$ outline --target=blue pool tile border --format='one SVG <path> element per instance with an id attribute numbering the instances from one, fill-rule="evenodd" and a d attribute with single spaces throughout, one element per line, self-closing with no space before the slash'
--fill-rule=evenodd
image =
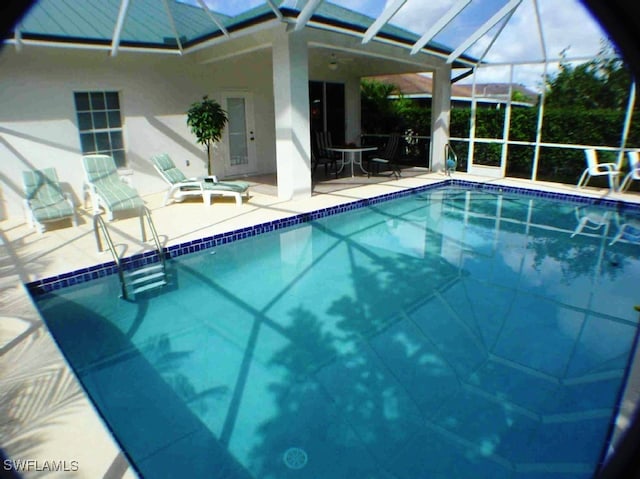
<path id="1" fill-rule="evenodd" d="M 595 205 L 630 212 L 640 212 L 640 204 L 634 204 L 616 200 L 584 196 L 578 194 L 556 193 L 527 188 L 488 184 L 456 179 L 448 179 L 431 184 L 368 198 L 272 221 L 179 244 L 164 248 L 165 258 L 172 258 L 201 251 L 225 244 L 334 215 L 434 189 L 451 186 L 497 193 L 514 193 L 531 197 L 561 200 L 586 205 Z M 31 282 L 26 286 L 31 295 L 36 296 L 117 273 L 117 265 L 112 261 L 55 276 Z M 155 250 L 127 257 L 122 259 L 122 266 L 125 271 L 159 262 L 159 257 Z"/>

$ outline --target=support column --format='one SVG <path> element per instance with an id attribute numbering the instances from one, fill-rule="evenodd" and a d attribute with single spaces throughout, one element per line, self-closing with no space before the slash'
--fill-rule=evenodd
<path id="1" fill-rule="evenodd" d="M 311 196 L 310 133 L 308 57 L 307 43 L 302 32 L 287 33 L 283 31 L 278 33 L 274 39 L 272 50 L 276 149 L 278 196 L 282 200 L 307 198 Z"/>
<path id="2" fill-rule="evenodd" d="M 361 127 L 361 96 L 360 77 L 349 77 L 345 83 L 345 116 L 346 120 L 345 143 L 354 142 L 352 143 L 360 144 Z"/>
<path id="3" fill-rule="evenodd" d="M 450 138 L 450 119 L 451 97 L 451 64 L 445 64 L 434 71 L 433 78 L 432 101 L 432 122 L 431 131 L 430 154 L 431 159 L 430 168 L 432 172 L 441 172 L 445 170 L 445 153 L 444 149 Z"/>

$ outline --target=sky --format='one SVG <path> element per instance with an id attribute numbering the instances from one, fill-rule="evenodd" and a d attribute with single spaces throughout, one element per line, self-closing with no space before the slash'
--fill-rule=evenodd
<path id="1" fill-rule="evenodd" d="M 602 43 L 607 37 L 597 22 L 579 0 L 538 0 L 546 57 L 550 59 L 558 59 L 564 49 L 568 57 L 578 58 L 595 57 L 602 48 Z M 545 57 L 536 20 L 534 0 L 523 0 L 486 54 L 487 49 L 501 24 L 496 26 L 469 48 L 466 53 L 477 58 L 483 57 L 488 63 L 500 63 L 525 60 L 539 61 Z M 461 15 L 451 22 L 435 40 L 452 48 L 457 46 L 507 4 L 509 0 L 472 0 Z M 390 22 L 419 34 L 425 33 L 436 20 L 455 4 L 457 0 L 408 0 Z M 536 91 L 543 85 L 544 65 L 516 65 L 513 74 L 513 82 L 522 84 Z M 492 67 L 478 69 L 477 83 L 511 82 L 510 67 Z M 379 13 L 391 0 L 341 0 L 334 3 L 363 12 L 369 10 Z M 548 65 L 547 74 L 552 74 L 558 70 L 558 63 Z M 469 83 L 473 78 L 469 78 L 463 82 Z"/>
<path id="2" fill-rule="evenodd" d="M 579 0 L 537 0 L 547 58 L 558 59 L 563 50 L 570 57 L 578 58 L 593 57 L 600 51 L 606 35 Z M 500 25 L 495 27 L 468 49 L 466 53 L 477 58 L 483 57 L 488 63 L 500 63 L 525 60 L 540 61 L 544 56 L 535 11 L 534 0 L 523 0 L 520 5 L 484 57 L 485 53 Z M 434 40 L 455 49 L 460 43 L 507 4 L 510 0 L 472 0 L 465 10 Z M 437 19 L 460 0 L 408 0 L 392 19 L 391 23 L 420 35 L 426 32 Z M 334 0 L 330 2 L 375 18 L 389 5 L 396 0 Z M 204 0 L 212 9 L 232 16 L 256 5 L 265 4 L 264 0 Z M 513 81 L 535 89 L 541 86 L 544 71 L 542 65 L 519 66 L 514 69 Z M 511 78 L 509 68 L 480 68 L 477 82 L 509 82 Z M 302 0 L 284 0 L 284 6 L 301 8 L 306 2 Z M 558 69 L 558 64 L 549 66 L 547 74 L 552 74 Z"/>

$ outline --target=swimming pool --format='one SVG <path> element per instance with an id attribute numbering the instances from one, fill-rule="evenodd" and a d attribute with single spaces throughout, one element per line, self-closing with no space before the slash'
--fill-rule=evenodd
<path id="1" fill-rule="evenodd" d="M 630 212 L 478 189 L 448 188 L 428 191 L 224 245 L 171 260 L 171 286 L 130 303 L 117 298 L 119 287 L 116 275 L 35 297 L 53 334 L 86 389 L 135 466 L 144 477 L 315 478 L 412 478 L 591 477 L 602 457 L 637 331 L 637 313 L 633 310 L 640 249 L 633 236 L 634 215 Z"/>

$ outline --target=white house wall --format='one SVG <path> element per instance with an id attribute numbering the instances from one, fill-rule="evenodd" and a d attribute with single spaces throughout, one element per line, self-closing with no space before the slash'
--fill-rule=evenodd
<path id="1" fill-rule="evenodd" d="M 255 136 L 257 155 L 256 174 L 275 171 L 275 148 L 271 57 L 257 52 L 214 64 L 197 65 L 188 57 L 120 52 L 117 57 L 109 57 L 107 52 L 52 48 L 26 47 L 20 52 L 6 45 L 0 55 L 0 219 L 23 214 L 21 175 L 24 170 L 55 167 L 62 182 L 80 204 L 83 179 L 81 155 L 73 91 L 119 91 L 127 165 L 133 171 L 132 180 L 142 196 L 163 190 L 165 186 L 149 162 L 151 155 L 168 152 L 187 176 L 198 176 L 206 172 L 204 151 L 186 126 L 186 112 L 191 104 L 206 94 L 217 99 L 223 90 L 248 91 L 253 93 L 256 124 Z"/>
<path id="2" fill-rule="evenodd" d="M 250 91 L 254 102 L 256 162 L 253 174 L 278 172 L 276 157 L 276 127 L 271 49 L 276 35 L 284 34 L 285 24 L 276 24 L 227 41 L 183 56 L 157 53 L 136 53 L 120 51 L 116 57 L 110 57 L 107 51 L 40 47 L 25 45 L 19 53 L 11 46 L 5 46 L 0 55 L 0 220 L 22 214 L 21 171 L 54 166 L 63 184 L 80 204 L 83 179 L 80 144 L 73 95 L 74 91 L 119 91 L 127 166 L 132 172 L 133 184 L 143 196 L 163 190 L 165 186 L 151 166 L 150 157 L 158 153 L 167 152 L 188 177 L 206 173 L 205 153 L 186 126 L 186 112 L 191 104 L 206 95 L 221 101 L 223 92 Z M 300 40 L 308 42 L 309 80 L 345 82 L 346 135 L 347 141 L 356 141 L 360 132 L 359 78 L 378 74 L 430 71 L 443 67 L 444 59 L 422 55 L 410 56 L 407 50 L 393 45 L 374 42 L 362 45 L 359 37 L 323 30 L 309 29 L 298 33 Z M 214 172 L 225 176 L 222 160 L 227 145 L 217 144 L 214 156 Z M 351 57 L 351 61 L 340 61 L 336 71 L 328 69 L 328 56 L 335 52 L 340 57 Z M 291 191 L 308 191 L 308 179 L 295 176 Z M 440 122 L 442 142 L 448 137 L 448 121 Z M 441 112 L 447 120 L 449 97 L 441 100 Z M 434 160 L 442 162 L 442 151 L 439 147 L 433 154 Z"/>

